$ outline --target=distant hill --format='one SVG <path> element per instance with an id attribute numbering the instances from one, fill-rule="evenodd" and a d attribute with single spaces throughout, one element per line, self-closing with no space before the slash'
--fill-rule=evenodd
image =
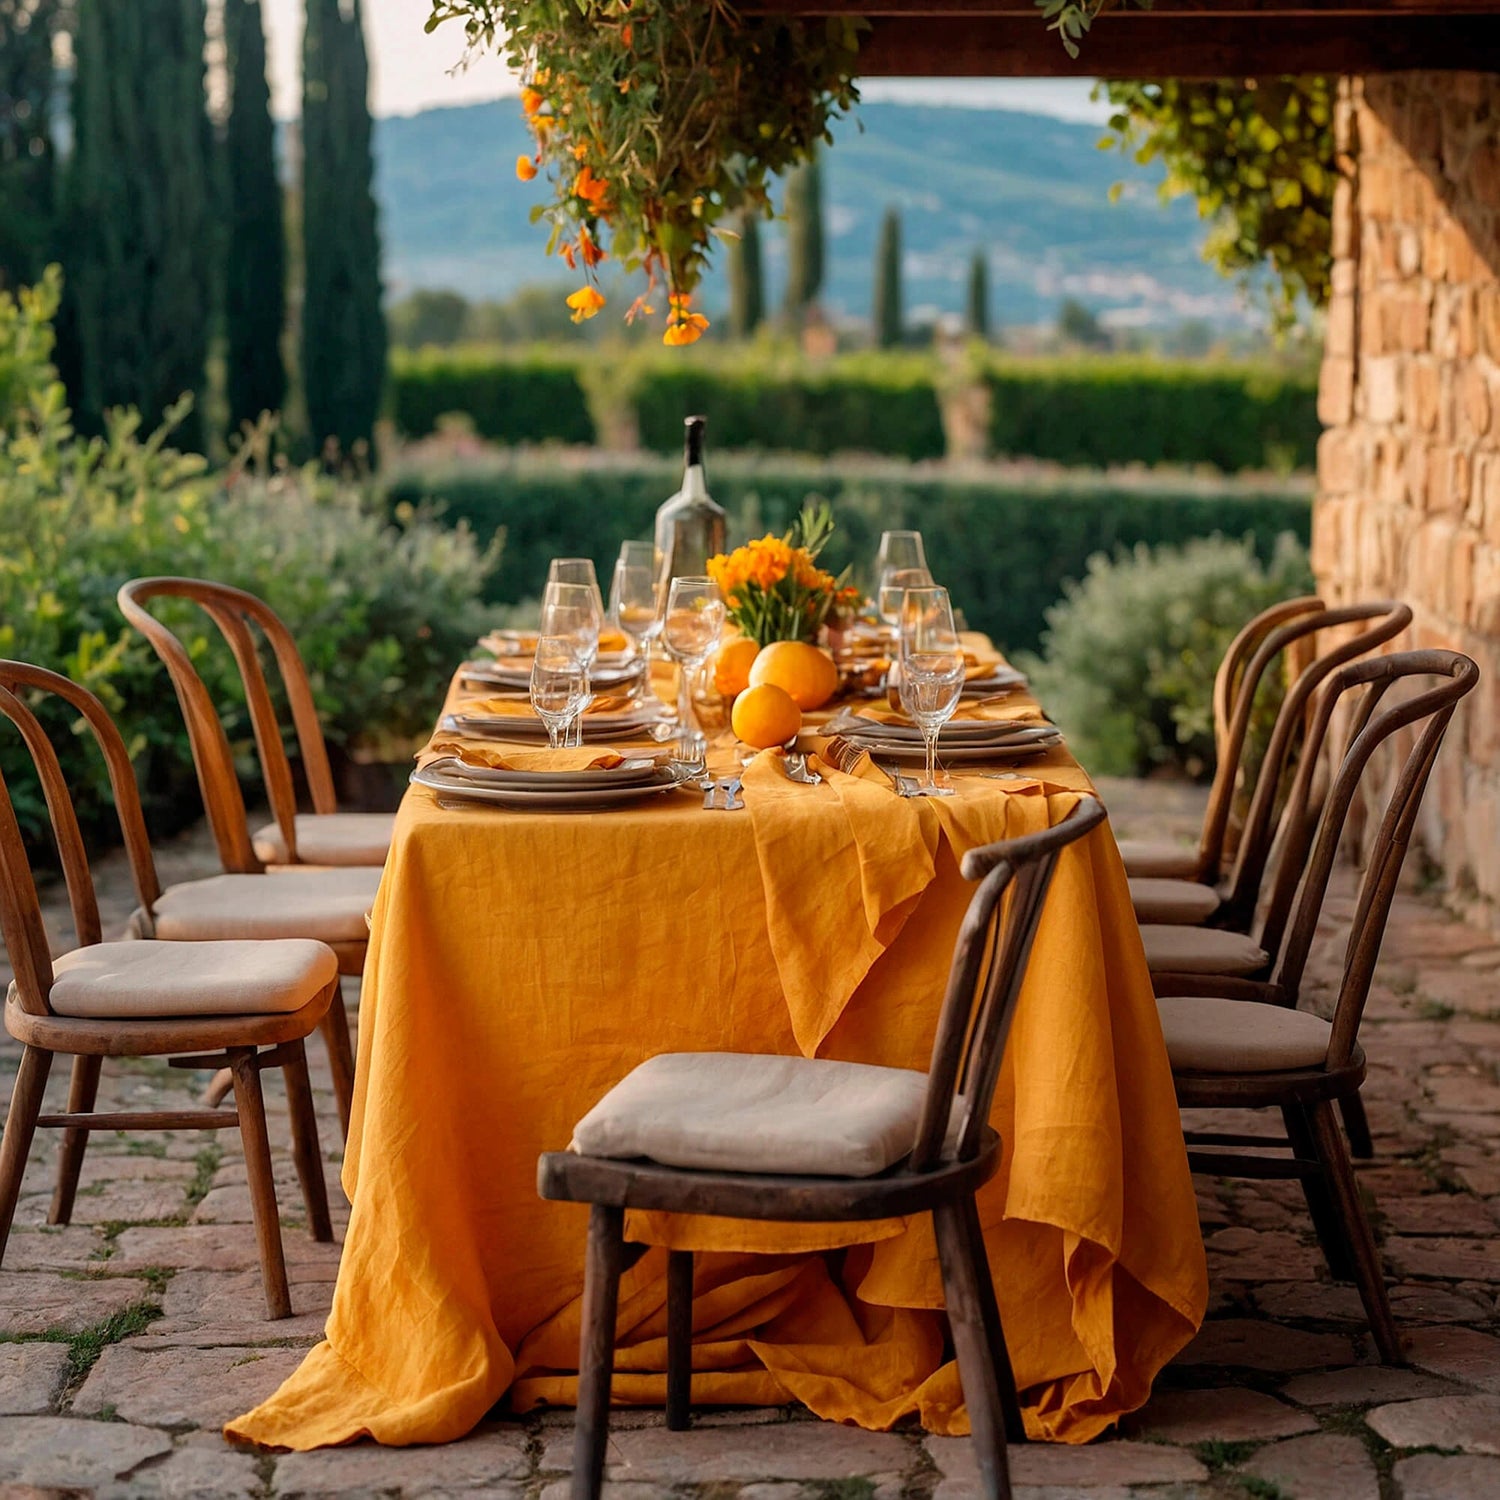
<path id="1" fill-rule="evenodd" d="M 1204 230 L 1190 201 L 1162 205 L 1156 193 L 1159 172 L 1097 147 L 1099 127 L 1005 110 L 875 102 L 836 129 L 837 144 L 825 155 L 829 272 L 824 301 L 837 312 L 864 316 L 870 305 L 875 237 L 883 209 L 893 203 L 903 210 L 906 304 L 910 313 L 961 311 L 969 256 L 982 246 L 990 257 L 992 317 L 1003 324 L 1051 320 L 1061 299 L 1070 295 L 1130 323 L 1170 324 L 1191 317 L 1228 325 L 1243 320 L 1235 289 L 1201 259 Z M 567 279 L 566 269 L 543 254 L 544 235 L 527 217 L 542 185 L 517 182 L 513 163 L 530 142 L 515 100 L 381 119 L 376 128 L 378 191 L 382 203 L 387 278 L 393 297 L 415 288 L 450 288 L 472 298 L 504 298 L 524 283 Z M 766 243 L 771 304 L 779 297 L 785 254 L 779 227 L 772 225 Z M 722 278 L 716 277 L 705 294 L 710 309 L 724 299 Z M 1110 202 L 1109 189 L 1122 182 L 1120 201 Z"/>

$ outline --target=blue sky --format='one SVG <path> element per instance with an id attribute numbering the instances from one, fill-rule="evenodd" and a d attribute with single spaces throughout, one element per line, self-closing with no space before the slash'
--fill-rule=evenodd
<path id="1" fill-rule="evenodd" d="M 498 57 L 482 57 L 463 68 L 463 36 L 458 24 L 450 22 L 429 36 L 422 31 L 430 9 L 429 0 L 363 0 L 366 33 L 372 64 L 372 107 L 378 115 L 408 114 L 437 105 L 450 105 L 492 99 L 517 91 L 514 80 Z M 881 80 L 869 80 L 861 90 L 870 101 L 904 99 L 924 103 L 1012 108 L 1070 119 L 1103 120 L 1109 111 L 1088 99 L 1092 85 L 1087 80 Z M 268 37 L 274 105 L 278 117 L 287 118 L 298 114 L 300 53 L 303 0 L 262 0 Z"/>

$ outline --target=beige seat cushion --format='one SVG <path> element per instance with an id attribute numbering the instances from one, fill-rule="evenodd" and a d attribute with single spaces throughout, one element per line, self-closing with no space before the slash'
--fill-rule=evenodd
<path id="1" fill-rule="evenodd" d="M 1264 1003 L 1205 997 L 1160 998 L 1157 1003 L 1171 1065 L 1175 1071 L 1205 1073 L 1261 1073 L 1320 1066 L 1325 1061 L 1331 1030 L 1329 1023 L 1309 1013 Z"/>
<path id="2" fill-rule="evenodd" d="M 1258 974 L 1264 967 L 1269 956 L 1247 935 L 1214 929 L 1167 924 L 1143 924 L 1140 929 L 1149 968 L 1154 972 L 1169 972 L 1240 976 Z"/>
<path id="3" fill-rule="evenodd" d="M 307 1004 L 338 975 L 337 958 L 321 941 L 288 940 L 277 942 L 238 941 L 187 943 L 136 941 L 102 943 L 72 951 L 54 961 L 50 1003 L 56 1014 L 79 1018 L 149 1018 L 292 1013 Z"/>
<path id="4" fill-rule="evenodd" d="M 1174 925 L 1198 925 L 1208 920 L 1221 904 L 1219 896 L 1213 888 L 1194 881 L 1151 877 L 1129 879 L 1129 888 L 1137 919 L 1140 923 L 1158 923 Z"/>
<path id="5" fill-rule="evenodd" d="M 394 814 L 380 813 L 297 814 L 295 824 L 298 863 L 336 867 L 380 867 L 385 863 L 391 840 Z M 288 862 L 286 843 L 278 826 L 274 822 L 255 832 L 252 841 L 256 856 L 267 864 L 281 865 Z"/>
<path id="6" fill-rule="evenodd" d="M 1132 877 L 1190 879 L 1197 873 L 1198 857 L 1196 849 L 1169 842 L 1125 839 L 1117 844 L 1128 875 Z"/>
<path id="7" fill-rule="evenodd" d="M 301 870 L 294 868 L 279 874 L 226 874 L 170 886 L 155 903 L 155 935 L 163 940 L 190 941 L 230 939 L 310 938 L 329 943 L 368 940 L 366 916 L 374 901 L 382 871 L 371 868 Z"/>
<path id="8" fill-rule="evenodd" d="M 908 1154 L 913 1146 L 927 1085 L 925 1073 L 849 1062 L 784 1056 L 723 1053 L 662 1054 L 638 1066 L 576 1125 L 570 1149 L 584 1155 L 621 1159 L 645 1157 L 667 1166 L 747 1173 L 863 1177 L 879 1173 Z"/>

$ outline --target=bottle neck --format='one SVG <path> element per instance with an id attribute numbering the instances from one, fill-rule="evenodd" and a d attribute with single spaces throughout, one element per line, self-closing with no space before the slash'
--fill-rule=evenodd
<path id="1" fill-rule="evenodd" d="M 708 499 L 709 495 L 704 468 L 701 461 L 687 465 L 679 495 L 683 501 L 692 501 Z"/>

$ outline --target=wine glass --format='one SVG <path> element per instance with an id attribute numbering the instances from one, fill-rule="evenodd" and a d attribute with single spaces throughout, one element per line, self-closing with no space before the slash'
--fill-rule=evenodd
<path id="1" fill-rule="evenodd" d="M 695 759 L 700 748 L 706 754 L 706 738 L 695 728 L 691 694 L 692 679 L 717 646 L 726 617 L 726 605 L 716 583 L 707 576 L 686 576 L 672 579 L 665 609 L 662 636 L 667 652 L 679 665 L 679 726 L 684 758 Z"/>
<path id="2" fill-rule="evenodd" d="M 589 585 L 600 599 L 602 612 L 602 599 L 594 563 L 590 558 L 553 558 L 549 564 L 547 582 Z"/>
<path id="3" fill-rule="evenodd" d="M 965 658 L 946 588 L 923 586 L 905 590 L 900 613 L 900 695 L 903 708 L 922 733 L 926 751 L 926 774 L 910 796 L 953 796 L 952 787 L 937 784 L 937 744 L 942 724 L 951 718 L 959 703 L 965 679 Z"/>
<path id="4" fill-rule="evenodd" d="M 549 582 L 544 590 L 540 633 L 544 637 L 560 637 L 569 642 L 580 662 L 585 676 L 584 690 L 585 708 L 589 697 L 588 674 L 598 653 L 603 614 L 596 585 L 572 582 Z M 582 744 L 581 712 L 577 721 L 576 744 Z"/>
<path id="5" fill-rule="evenodd" d="M 909 589 L 934 585 L 934 580 L 930 572 L 924 567 L 890 567 L 880 575 L 877 597 L 877 609 L 881 619 L 893 628 L 899 627 L 902 604 L 905 592 Z"/>
<path id="6" fill-rule="evenodd" d="M 928 567 L 921 535 L 917 530 L 889 530 L 882 533 L 875 560 L 874 571 L 877 582 L 888 569 L 903 568 L 919 568 L 924 569 Z"/>
<path id="7" fill-rule="evenodd" d="M 570 638 L 544 634 L 538 641 L 532 665 L 530 688 L 531 705 L 546 727 L 551 749 L 561 749 L 572 723 L 580 718 L 588 692 L 587 671 Z"/>
<path id="8" fill-rule="evenodd" d="M 626 541 L 622 546 L 613 573 L 610 603 L 611 615 L 620 629 L 632 640 L 641 659 L 640 691 L 649 701 L 652 689 L 651 668 L 652 644 L 662 628 L 661 605 L 662 590 L 658 567 L 658 555 L 653 543 Z"/>

